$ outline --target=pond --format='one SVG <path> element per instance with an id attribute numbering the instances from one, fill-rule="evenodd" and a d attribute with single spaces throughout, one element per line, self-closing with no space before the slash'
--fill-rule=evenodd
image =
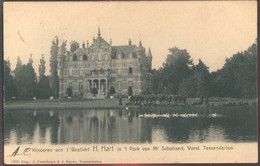
<path id="1" fill-rule="evenodd" d="M 156 142 L 163 143 L 168 143 L 215 142 L 257 142 L 257 115 L 256 107 L 247 107 L 242 109 L 235 108 L 231 108 L 231 113 L 218 116 L 166 116 L 157 112 L 152 114 L 148 111 L 144 114 L 144 110 L 137 109 L 133 110 L 117 109 L 85 109 L 72 110 L 68 109 L 60 110 L 5 110 L 4 115 L 4 140 L 6 145 L 13 144 L 79 144 L 102 143 L 152 143 Z"/>

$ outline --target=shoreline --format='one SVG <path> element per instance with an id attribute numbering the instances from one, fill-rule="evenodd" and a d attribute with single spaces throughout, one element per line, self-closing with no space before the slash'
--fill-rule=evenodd
<path id="1" fill-rule="evenodd" d="M 92 100 L 94 99 L 84 100 L 60 100 L 56 99 L 56 100 L 41 99 L 29 101 L 17 101 L 7 102 L 3 104 L 3 108 L 8 110 L 21 109 L 121 109 L 126 107 L 125 104 L 129 102 L 129 99 L 125 98 L 122 99 L 122 106 L 119 106 L 119 102 L 117 98 L 113 99 L 98 99 Z M 255 102 L 256 102 L 257 104 L 256 99 L 236 99 L 228 100 L 224 98 L 221 98 L 217 100 L 211 99 L 209 103 L 211 104 L 215 104 L 216 106 L 230 102 L 246 102 L 250 105 Z M 197 102 L 197 99 L 188 99 L 187 103 Z M 128 107 L 132 108 L 139 108 L 139 106 L 135 106 L 134 107 L 133 105 Z M 197 105 L 199 106 L 194 106 L 197 107 L 204 107 L 207 105 Z M 157 108 L 161 106 L 155 106 L 153 107 L 149 107 L 152 108 Z M 166 106 L 162 106 L 162 108 L 168 107 Z"/>
<path id="2" fill-rule="evenodd" d="M 122 106 L 119 106 L 119 104 L 118 99 L 109 99 L 81 100 L 57 100 L 59 99 L 54 100 L 42 99 L 44 100 L 38 99 L 40 100 L 30 101 L 18 101 L 8 102 L 3 104 L 3 108 L 8 110 L 19 109 L 106 109 L 115 109 L 124 108 L 126 103 L 128 102 L 128 99 L 123 99 L 122 102 Z"/>

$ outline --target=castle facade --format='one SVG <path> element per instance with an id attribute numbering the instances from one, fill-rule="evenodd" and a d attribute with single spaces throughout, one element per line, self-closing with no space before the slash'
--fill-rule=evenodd
<path id="1" fill-rule="evenodd" d="M 67 89 L 71 88 L 72 92 L 72 96 L 82 95 L 83 98 L 91 98 L 92 96 L 91 92 L 92 88 L 96 88 L 98 92 L 97 97 L 100 98 L 104 98 L 108 96 L 109 89 L 113 86 L 115 89 L 117 95 L 128 95 L 128 88 L 131 87 L 134 95 L 140 94 L 148 91 L 151 87 L 152 54 L 150 49 L 150 47 L 146 53 L 146 49 L 142 46 L 142 42 L 140 41 L 138 46 L 132 44 L 130 38 L 127 45 L 113 46 L 111 39 L 109 43 L 101 37 L 100 28 L 98 28 L 98 33 L 96 38 L 93 38 L 93 42 L 90 46 L 88 42 L 82 44 L 82 47 L 78 48 L 73 52 L 67 51 L 61 46 L 59 50 L 58 57 L 59 81 L 59 95 L 61 98 L 67 96 Z"/>

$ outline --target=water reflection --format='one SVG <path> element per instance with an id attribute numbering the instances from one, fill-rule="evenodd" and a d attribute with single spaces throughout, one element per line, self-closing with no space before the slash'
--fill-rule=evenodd
<path id="1" fill-rule="evenodd" d="M 4 122 L 5 144 L 38 143 L 64 144 L 73 143 L 127 143 L 176 142 L 180 143 L 187 142 L 202 142 L 219 141 L 226 142 L 230 141 L 237 142 L 246 142 L 257 141 L 257 120 L 255 114 L 235 114 L 238 116 L 227 116 L 219 118 L 199 117 L 187 118 L 179 117 L 163 118 L 165 117 L 151 118 L 141 118 L 142 111 L 138 110 L 111 110 L 108 109 L 104 110 L 6 110 Z"/>

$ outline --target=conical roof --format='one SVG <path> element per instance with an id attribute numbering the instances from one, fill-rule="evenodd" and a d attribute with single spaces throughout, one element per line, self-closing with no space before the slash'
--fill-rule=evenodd
<path id="1" fill-rule="evenodd" d="M 139 48 L 143 48 L 141 40 L 139 42 Z"/>
<path id="2" fill-rule="evenodd" d="M 152 55 L 150 47 L 149 47 L 147 55 L 148 57 L 152 57 Z"/>

